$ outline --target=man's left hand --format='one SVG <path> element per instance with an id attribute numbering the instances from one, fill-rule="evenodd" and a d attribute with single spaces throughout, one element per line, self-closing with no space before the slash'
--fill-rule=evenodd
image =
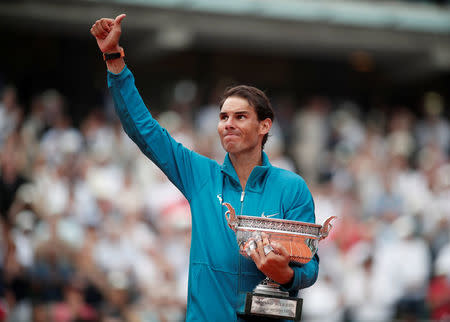
<path id="1" fill-rule="evenodd" d="M 261 238 L 256 240 L 256 248 L 250 252 L 250 256 L 255 263 L 258 269 L 271 279 L 280 284 L 285 284 L 290 282 L 294 275 L 294 271 L 289 265 L 290 259 L 288 251 L 280 244 L 275 242 L 269 242 L 267 234 L 261 232 Z"/>

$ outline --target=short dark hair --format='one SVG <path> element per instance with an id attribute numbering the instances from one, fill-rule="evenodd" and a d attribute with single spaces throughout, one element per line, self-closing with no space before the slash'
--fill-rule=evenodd
<path id="1" fill-rule="evenodd" d="M 250 106 L 254 108 L 257 115 L 259 121 L 262 121 L 268 118 L 274 121 L 274 113 L 270 102 L 268 98 L 265 93 L 257 88 L 251 86 L 243 85 L 236 86 L 227 88 L 222 96 L 220 103 L 220 109 L 221 109 L 226 99 L 229 97 L 235 96 L 243 98 L 247 100 Z M 268 133 L 263 137 L 262 144 L 263 149 L 268 137 Z"/>

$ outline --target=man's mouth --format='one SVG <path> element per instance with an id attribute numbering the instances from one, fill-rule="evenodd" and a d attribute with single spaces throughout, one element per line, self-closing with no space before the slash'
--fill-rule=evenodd
<path id="1" fill-rule="evenodd" d="M 223 136 L 226 137 L 238 137 L 238 134 L 234 133 L 227 133 Z"/>

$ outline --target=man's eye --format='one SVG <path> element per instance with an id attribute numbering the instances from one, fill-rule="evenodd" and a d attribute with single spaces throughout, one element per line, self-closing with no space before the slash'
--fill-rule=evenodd
<path id="1" fill-rule="evenodd" d="M 220 116 L 220 120 L 227 120 L 228 118 L 228 116 L 224 115 L 222 116 Z"/>
<path id="2" fill-rule="evenodd" d="M 244 119 L 245 119 L 245 115 L 238 115 L 238 117 L 237 118 L 241 120 Z"/>

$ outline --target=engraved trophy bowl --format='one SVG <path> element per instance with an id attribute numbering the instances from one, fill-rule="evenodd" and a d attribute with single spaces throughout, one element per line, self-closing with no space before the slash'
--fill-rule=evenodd
<path id="1" fill-rule="evenodd" d="M 243 256 L 249 258 L 248 245 L 262 232 L 267 234 L 270 242 L 274 241 L 283 246 L 289 253 L 291 263 L 304 264 L 309 262 L 317 252 L 319 241 L 327 237 L 332 227 L 331 222 L 336 216 L 329 217 L 322 225 L 296 221 L 263 217 L 236 215 L 232 206 L 228 203 L 223 203 L 228 209 L 225 214 L 229 227 L 235 232 L 240 252 Z M 266 278 L 255 288 L 253 292 L 247 294 L 245 314 L 273 317 L 279 317 L 289 319 L 298 320 L 301 313 L 301 308 L 302 300 L 297 298 L 290 298 L 288 292 L 281 291 L 278 283 Z"/>

